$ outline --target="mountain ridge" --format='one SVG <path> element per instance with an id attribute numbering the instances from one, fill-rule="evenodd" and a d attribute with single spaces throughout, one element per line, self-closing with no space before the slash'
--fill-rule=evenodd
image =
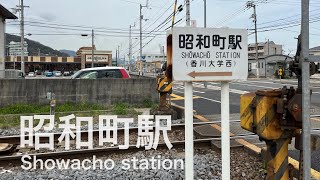
<path id="1" fill-rule="evenodd" d="M 25 38 L 25 42 L 27 42 L 28 46 L 28 50 L 29 56 L 38 56 L 39 54 L 39 49 L 40 51 L 40 55 L 43 56 L 54 56 L 65 57 L 69 57 L 69 54 L 62 52 L 61 52 L 50 47 L 42 44 L 39 42 Z M 12 41 L 16 42 L 20 42 L 20 36 L 9 34 L 6 33 L 6 40 L 5 44 L 7 45 Z M 6 50 L 7 51 L 7 47 Z M 5 53 L 7 54 L 7 52 Z"/>

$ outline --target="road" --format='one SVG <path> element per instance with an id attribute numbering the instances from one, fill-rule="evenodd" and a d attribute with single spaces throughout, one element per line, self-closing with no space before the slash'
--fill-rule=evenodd
<path id="1" fill-rule="evenodd" d="M 284 86 L 290 87 L 291 86 L 297 87 L 297 80 L 282 80 L 282 82 L 279 80 L 267 80 L 251 80 L 240 82 L 234 82 L 230 84 L 230 114 L 239 113 L 240 109 L 240 96 L 248 92 L 254 92 L 260 89 L 281 88 Z M 194 109 L 198 112 L 203 115 L 216 114 L 220 114 L 220 105 L 221 101 L 220 94 L 220 83 L 213 83 L 211 81 L 205 89 L 203 83 L 193 83 L 194 87 Z M 320 80 L 318 81 L 312 81 L 312 87 L 313 93 L 311 99 L 311 104 L 315 111 L 319 110 L 320 106 Z M 178 96 L 183 97 L 184 93 L 184 87 L 182 83 L 174 83 L 173 90 L 174 96 Z M 184 101 L 180 100 L 173 102 L 182 106 L 184 105 Z"/>
<path id="2" fill-rule="evenodd" d="M 239 119 L 240 105 L 240 96 L 248 92 L 254 92 L 260 89 L 281 88 L 284 86 L 290 87 L 291 86 L 297 87 L 297 80 L 282 80 L 280 83 L 280 80 L 265 80 L 267 79 L 259 80 L 255 79 L 241 82 L 232 82 L 230 85 L 230 109 L 231 117 L 235 117 L 235 119 Z M 194 87 L 194 95 L 193 99 L 194 105 L 194 110 L 196 110 L 198 114 L 202 115 L 213 121 L 218 121 L 221 119 L 213 118 L 209 118 L 215 115 L 220 114 L 221 110 L 220 106 L 221 101 L 220 94 L 220 83 L 208 83 L 207 88 L 204 88 L 204 83 L 193 83 Z M 320 79 L 316 80 L 312 80 L 312 87 L 313 93 L 311 99 L 312 114 L 320 114 Z M 184 88 L 183 83 L 174 83 L 173 88 L 173 93 L 171 97 L 172 102 L 178 105 L 184 106 Z M 320 151 L 316 151 L 312 153 L 312 167 L 318 171 L 320 171 Z M 239 123 L 230 123 L 230 130 L 232 133 L 239 134 L 243 133 Z M 289 147 L 290 151 L 289 155 L 299 161 L 299 151 L 295 150 L 293 143 Z M 316 120 L 312 119 L 312 128 L 320 128 L 320 119 Z M 248 140 L 248 141 L 255 144 L 258 140 Z M 258 142 L 260 147 L 264 147 L 264 143 Z M 314 133 L 319 133 L 319 131 L 315 131 Z"/>

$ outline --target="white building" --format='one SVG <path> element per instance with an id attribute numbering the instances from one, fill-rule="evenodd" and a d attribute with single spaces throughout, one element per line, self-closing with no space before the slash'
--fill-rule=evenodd
<path id="1" fill-rule="evenodd" d="M 0 22 L 0 78 L 4 78 L 5 72 L 4 73 L 5 67 L 5 32 L 5 25 L 6 19 L 16 19 L 18 18 L 7 9 L 0 4 L 0 17 L 1 21 Z"/>
<path id="2" fill-rule="evenodd" d="M 138 65 L 139 64 L 137 67 L 140 71 L 145 72 L 153 72 L 157 70 L 155 69 L 160 69 L 162 66 L 166 61 L 166 55 L 163 53 L 155 54 L 157 53 L 144 53 L 146 54 L 142 54 L 141 60 L 142 60 L 142 62 L 141 64 L 140 61 L 137 61 Z"/>
<path id="3" fill-rule="evenodd" d="M 141 58 L 142 61 L 149 62 L 155 62 L 153 61 L 160 62 L 158 61 L 162 62 L 165 62 L 166 60 L 166 55 L 162 54 L 143 54 Z"/>
<path id="4" fill-rule="evenodd" d="M 282 56 L 283 51 L 282 49 L 282 45 L 275 44 L 273 41 L 268 41 L 266 42 L 259 42 L 258 45 L 258 62 L 257 64 L 256 57 L 256 44 L 254 43 L 248 45 L 248 65 L 249 75 L 253 75 L 256 76 L 257 74 L 257 69 L 259 69 L 259 75 L 263 77 L 271 77 L 280 66 L 280 64 L 286 61 L 286 62 L 293 59 L 283 55 Z M 274 66 L 276 64 L 279 66 Z"/>
<path id="5" fill-rule="evenodd" d="M 259 42 L 258 45 L 258 57 L 260 58 L 265 56 L 274 55 L 278 55 L 282 54 L 282 45 L 275 44 L 273 41 L 269 41 L 265 42 Z M 255 58 L 256 52 L 256 47 L 255 43 L 253 43 L 248 45 L 248 55 L 249 59 L 251 59 Z"/>
<path id="6" fill-rule="evenodd" d="M 18 42 L 11 41 L 8 46 L 9 51 L 9 55 L 12 56 L 21 56 L 21 44 L 22 43 Z M 29 55 L 28 52 L 28 45 L 26 41 L 24 43 L 24 56 L 28 56 Z"/>

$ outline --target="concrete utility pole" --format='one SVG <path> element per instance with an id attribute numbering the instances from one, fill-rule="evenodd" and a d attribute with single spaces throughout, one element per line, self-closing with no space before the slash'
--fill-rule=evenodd
<path id="1" fill-rule="evenodd" d="M 310 0 L 301 0 L 301 16 L 302 14 L 301 21 L 302 19 L 301 26 L 301 47 L 300 64 L 302 71 L 302 128 L 303 150 L 303 179 L 309 180 L 310 178 L 311 163 L 310 132 L 310 76 L 310 63 L 307 61 L 309 57 L 309 6 Z"/>
<path id="2" fill-rule="evenodd" d="M 118 50 L 116 48 L 116 65 L 117 67 L 118 55 Z"/>
<path id="3" fill-rule="evenodd" d="M 141 60 L 142 57 L 142 18 L 143 20 L 142 11 L 142 7 L 143 7 L 140 3 L 140 19 L 139 17 L 140 21 L 140 51 L 139 49 L 140 53 L 140 62 L 142 59 Z"/>
<path id="4" fill-rule="evenodd" d="M 94 31 L 92 28 L 92 62 L 91 66 L 93 69 L 94 65 Z"/>
<path id="5" fill-rule="evenodd" d="M 207 26 L 207 22 L 206 17 L 207 19 L 206 15 L 207 16 L 206 8 L 207 10 L 206 5 L 207 5 L 206 0 L 204 0 L 204 28 L 208 27 Z"/>
<path id="6" fill-rule="evenodd" d="M 142 47 L 143 49 L 142 44 L 142 20 L 148 21 L 146 20 L 148 19 L 144 19 L 142 13 L 142 8 L 144 7 L 148 7 L 148 0 L 147 1 L 145 6 L 144 6 L 140 4 L 140 19 L 139 17 L 140 21 L 140 61 L 142 64 Z M 141 67 L 140 70 L 141 72 Z"/>
<path id="7" fill-rule="evenodd" d="M 23 1 L 24 0 L 21 0 L 20 7 L 20 27 L 21 43 L 21 70 L 24 75 L 25 73 L 25 69 L 24 52 L 24 6 L 25 8 Z"/>
<path id="8" fill-rule="evenodd" d="M 257 27 L 257 21 L 256 6 L 253 1 L 248 1 L 247 4 L 247 8 L 253 8 L 254 10 L 254 14 L 252 16 L 255 26 L 255 50 L 256 52 L 255 57 L 257 65 L 257 78 L 261 77 L 260 76 L 259 69 L 260 68 L 258 56 L 258 42 Z"/>
<path id="9" fill-rule="evenodd" d="M 146 18 L 145 20 L 142 14 L 142 8 L 144 7 L 148 7 L 148 2 L 147 0 L 147 4 L 144 6 L 140 4 L 140 59 L 141 61 L 142 53 L 142 20 L 148 21 L 147 20 Z"/>
<path id="10" fill-rule="evenodd" d="M 206 20 L 207 16 L 206 18 L 207 14 L 207 10 L 206 12 L 207 7 L 206 9 L 207 4 L 206 0 L 204 0 L 204 28 L 207 28 L 207 18 Z M 207 82 L 204 82 L 204 87 L 207 88 Z"/>
<path id="11" fill-rule="evenodd" d="M 265 78 L 267 78 L 267 61 L 265 57 L 265 66 L 264 64 L 265 68 L 264 66 L 265 70 Z M 270 42 L 268 38 L 268 57 L 270 54 Z M 286 68 L 284 67 L 283 67 L 284 69 Z M 276 52 L 275 53 L 276 55 Z"/>
<path id="12" fill-rule="evenodd" d="M 117 67 L 118 65 L 118 60 L 120 60 L 120 45 L 118 45 L 118 50 L 117 48 L 118 53 L 117 62 Z"/>
<path id="13" fill-rule="evenodd" d="M 132 34 L 132 27 L 136 27 L 135 26 L 135 24 L 132 26 L 130 24 L 129 33 L 129 72 L 131 69 L 130 68 L 132 56 L 132 36 L 131 38 Z"/>

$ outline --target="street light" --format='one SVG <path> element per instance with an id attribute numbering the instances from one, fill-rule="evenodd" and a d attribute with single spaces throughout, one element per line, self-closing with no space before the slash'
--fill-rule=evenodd
<path id="1" fill-rule="evenodd" d="M 92 59 L 91 66 L 93 69 L 94 65 L 94 31 L 92 28 L 92 35 L 91 33 L 92 41 Z M 88 34 L 81 34 L 82 37 L 86 37 L 90 35 Z"/>

